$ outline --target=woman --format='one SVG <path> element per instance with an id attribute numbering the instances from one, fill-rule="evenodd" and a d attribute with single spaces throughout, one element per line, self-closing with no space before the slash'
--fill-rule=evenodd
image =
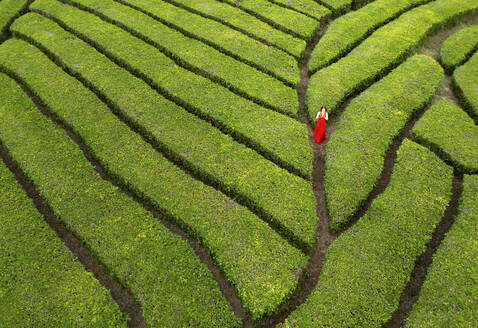
<path id="1" fill-rule="evenodd" d="M 326 133 L 326 125 L 325 121 L 328 120 L 328 114 L 324 105 L 318 113 L 317 112 L 316 119 L 317 121 L 314 130 L 314 135 L 315 141 L 318 145 L 319 144 L 325 139 Z"/>

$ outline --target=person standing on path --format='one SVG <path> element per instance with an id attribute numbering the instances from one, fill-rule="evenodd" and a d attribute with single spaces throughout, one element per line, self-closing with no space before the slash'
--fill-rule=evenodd
<path id="1" fill-rule="evenodd" d="M 326 125 L 325 121 L 328 120 L 328 114 L 325 106 L 323 106 L 316 116 L 316 124 L 314 130 L 314 135 L 315 141 L 318 145 L 319 144 L 325 139 L 326 135 Z"/>

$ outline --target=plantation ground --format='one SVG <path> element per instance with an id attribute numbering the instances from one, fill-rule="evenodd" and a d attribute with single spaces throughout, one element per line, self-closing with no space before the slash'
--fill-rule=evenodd
<path id="1" fill-rule="evenodd" d="M 475 264 L 478 253 L 478 115 L 478 0 L 0 0 L 0 315 L 4 327 L 473 327 L 478 321 L 478 271 Z M 322 105 L 328 107 L 327 138 L 320 146 L 313 141 L 314 117 Z"/>

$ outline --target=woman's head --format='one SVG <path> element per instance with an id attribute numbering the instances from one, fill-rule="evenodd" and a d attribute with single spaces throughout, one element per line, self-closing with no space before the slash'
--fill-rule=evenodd
<path id="1" fill-rule="evenodd" d="M 326 107 L 324 106 L 322 106 L 321 111 L 324 112 L 326 111 Z"/>

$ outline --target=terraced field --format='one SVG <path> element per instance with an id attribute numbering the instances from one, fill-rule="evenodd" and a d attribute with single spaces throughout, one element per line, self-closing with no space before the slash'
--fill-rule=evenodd
<path id="1" fill-rule="evenodd" d="M 478 321 L 478 243 L 478 0 L 0 0 L 0 313 L 2 327 L 428 327 L 473 327 Z M 322 105 L 329 109 L 326 141 L 319 145 L 313 143 L 314 116 Z"/>

